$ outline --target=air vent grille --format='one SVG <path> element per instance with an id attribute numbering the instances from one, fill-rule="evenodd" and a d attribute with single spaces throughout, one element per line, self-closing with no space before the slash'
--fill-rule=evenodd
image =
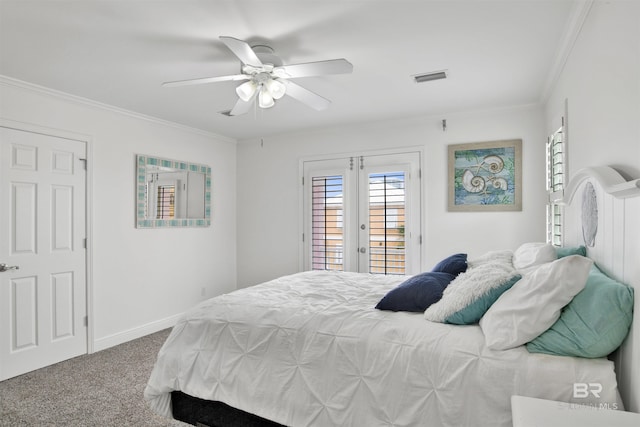
<path id="1" fill-rule="evenodd" d="M 428 73 L 420 74 L 412 76 L 414 80 L 416 83 L 420 83 L 447 78 L 448 71 L 447 70 L 443 70 L 441 71 L 437 71 Z"/>

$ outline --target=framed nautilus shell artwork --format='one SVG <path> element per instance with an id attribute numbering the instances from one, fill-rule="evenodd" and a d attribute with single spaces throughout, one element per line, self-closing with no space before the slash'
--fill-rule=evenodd
<path id="1" fill-rule="evenodd" d="M 521 191 L 522 161 L 521 163 L 522 140 L 507 140 L 448 145 L 448 211 L 522 211 Z"/>

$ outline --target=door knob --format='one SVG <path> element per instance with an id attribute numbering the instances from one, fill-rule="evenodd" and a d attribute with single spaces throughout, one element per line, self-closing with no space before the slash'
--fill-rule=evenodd
<path id="1" fill-rule="evenodd" d="M 7 264 L 1 263 L 0 264 L 0 272 L 3 272 L 13 270 L 18 270 L 19 268 L 19 266 L 7 266 Z"/>
<path id="2" fill-rule="evenodd" d="M 362 254 L 366 253 L 366 248 L 364 247 L 362 247 L 359 249 L 360 253 L 364 253 Z"/>

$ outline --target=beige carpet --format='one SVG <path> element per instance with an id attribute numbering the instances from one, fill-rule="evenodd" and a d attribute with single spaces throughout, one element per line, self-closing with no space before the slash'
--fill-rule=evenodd
<path id="1" fill-rule="evenodd" d="M 0 383 L 0 427 L 25 426 L 134 426 L 138 427 L 189 426 L 178 421 L 165 419 L 155 415 L 148 408 L 143 397 L 143 392 L 155 361 L 157 353 L 170 331 L 166 330 L 106 350 L 76 358 L 4 381 Z"/>

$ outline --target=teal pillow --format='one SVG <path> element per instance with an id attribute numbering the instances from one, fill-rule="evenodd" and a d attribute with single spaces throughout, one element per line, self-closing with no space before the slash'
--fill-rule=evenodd
<path id="1" fill-rule="evenodd" d="M 512 287 L 515 283 L 521 279 L 521 275 L 515 275 L 505 282 L 494 288 L 489 289 L 488 292 L 478 298 L 465 307 L 445 318 L 444 323 L 463 325 L 474 324 L 478 322 L 484 314 L 499 297 L 506 291 Z"/>
<path id="2" fill-rule="evenodd" d="M 575 247 L 556 247 L 557 258 L 560 258 L 572 255 L 579 255 L 587 257 L 586 256 L 586 250 L 585 246 L 579 246 Z"/>
<path id="3" fill-rule="evenodd" d="M 589 274 L 585 287 L 563 310 L 559 319 L 549 329 L 526 345 L 529 352 L 589 358 L 605 357 L 618 348 L 627 335 L 632 322 L 634 293 L 632 288 L 614 280 L 608 277 L 594 265 Z"/>

